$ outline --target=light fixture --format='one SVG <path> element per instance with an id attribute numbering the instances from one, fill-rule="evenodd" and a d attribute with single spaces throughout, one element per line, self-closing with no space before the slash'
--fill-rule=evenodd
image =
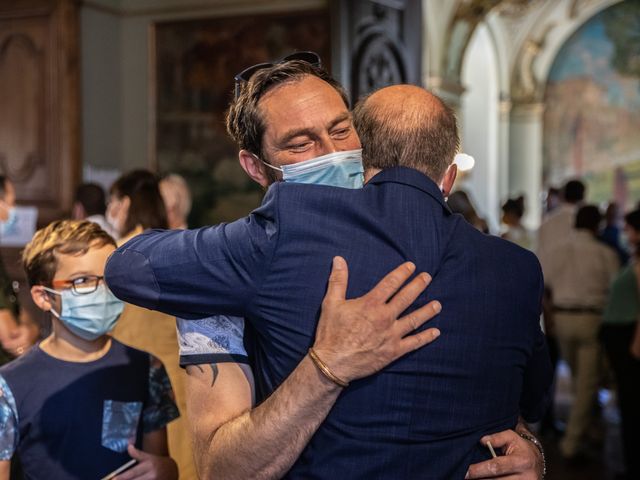
<path id="1" fill-rule="evenodd" d="M 475 159 L 470 155 L 463 153 L 459 153 L 455 155 L 454 162 L 457 166 L 459 171 L 463 172 L 471 170 L 475 164 Z"/>

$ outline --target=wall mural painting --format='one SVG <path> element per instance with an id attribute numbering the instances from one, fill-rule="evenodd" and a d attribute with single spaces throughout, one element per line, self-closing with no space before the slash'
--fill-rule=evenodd
<path id="1" fill-rule="evenodd" d="M 187 180 L 194 194 L 194 206 L 188 222 L 191 227 L 230 221 L 245 215 L 260 204 L 263 190 L 247 177 L 238 164 L 236 146 L 228 137 L 224 124 L 224 115 L 232 94 L 235 75 L 249 66 L 278 59 L 294 51 L 311 50 L 320 53 L 325 68 L 330 68 L 330 22 L 328 9 L 282 14 L 255 15 L 156 24 L 156 150 L 157 166 L 160 173 L 174 172 L 183 175 Z"/>
<path id="2" fill-rule="evenodd" d="M 609 8 L 593 17 L 570 37 L 558 54 L 551 69 L 546 91 L 546 108 L 544 116 L 544 181 L 546 185 L 559 185 L 570 177 L 583 177 L 587 180 L 589 201 L 600 202 L 615 200 L 626 208 L 633 207 L 640 198 L 640 96 L 640 0 L 628 0 Z"/>

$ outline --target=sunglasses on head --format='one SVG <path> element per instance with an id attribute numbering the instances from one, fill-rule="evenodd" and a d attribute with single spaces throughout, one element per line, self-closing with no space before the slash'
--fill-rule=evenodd
<path id="1" fill-rule="evenodd" d="M 234 77 L 235 83 L 235 99 L 237 100 L 240 94 L 242 84 L 248 82 L 250 79 L 257 71 L 275 66 L 289 61 L 296 60 L 303 61 L 315 67 L 322 67 L 320 56 L 314 52 L 308 51 L 299 51 L 284 57 L 278 61 L 273 63 L 260 63 L 247 68 Z"/>

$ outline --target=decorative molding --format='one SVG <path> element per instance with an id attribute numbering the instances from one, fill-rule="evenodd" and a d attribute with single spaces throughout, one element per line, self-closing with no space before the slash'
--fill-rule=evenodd
<path id="1" fill-rule="evenodd" d="M 403 0 L 342 0 L 334 6 L 339 7 L 340 40 L 337 45 L 342 69 L 341 79 L 354 101 L 362 95 L 388 85 L 402 83 L 421 84 L 421 59 L 422 13 L 419 3 Z"/>
<path id="2" fill-rule="evenodd" d="M 494 7 L 498 6 L 502 0 L 472 0 L 468 2 L 460 3 L 453 17 L 447 30 L 444 46 L 444 51 L 442 71 L 448 82 L 453 83 L 460 83 L 461 70 L 466 49 L 476 27 Z"/>
<path id="3" fill-rule="evenodd" d="M 529 102 L 523 101 L 519 102 L 513 101 L 510 114 L 511 116 L 511 120 L 522 121 L 542 121 L 542 116 L 544 112 L 545 108 L 544 102 L 536 101 Z"/>
<path id="4" fill-rule="evenodd" d="M 31 70 L 33 77 L 38 79 L 39 83 L 32 91 L 25 94 L 27 84 L 23 82 L 23 89 L 13 90 L 10 94 L 14 99 L 16 95 L 23 95 L 25 101 L 20 112 L 6 110 L 5 114 L 13 118 L 25 112 L 29 105 L 28 99 L 35 99 L 36 103 L 35 108 L 37 112 L 32 112 L 35 120 L 34 130 L 29 129 L 22 134 L 32 135 L 34 151 L 13 152 L 20 156 L 9 158 L 8 153 L 0 150 L 0 172 L 6 175 L 18 184 L 26 183 L 31 179 L 38 168 L 45 165 L 42 152 L 44 131 L 43 127 L 45 90 L 45 71 L 43 51 L 37 47 L 32 38 L 23 33 L 14 33 L 8 35 L 0 45 L 0 86 L 2 78 L 9 80 L 12 75 L 12 71 L 20 67 L 15 61 L 11 64 L 7 63 L 7 58 L 13 48 L 23 52 L 21 56 L 24 63 L 20 65 L 26 70 Z M 0 112 L 0 124 L 6 128 L 12 124 L 11 118 L 2 118 L 2 112 Z"/>
<path id="5" fill-rule="evenodd" d="M 132 1 L 122 0 L 114 5 L 114 1 L 98 0 L 82 0 L 81 4 L 82 8 L 87 8 L 120 17 L 173 16 L 193 15 L 198 16 L 205 14 L 216 16 L 260 11 L 307 10 L 311 9 L 326 8 L 329 0 L 204 0 L 187 2 L 175 0 L 148 0 L 144 1 L 138 0 Z"/>
<path id="6" fill-rule="evenodd" d="M 538 8 L 538 6 L 547 0 L 511 0 L 509 1 L 502 1 L 495 9 L 498 14 L 506 18 L 521 18 L 529 14 L 533 8 Z"/>
<path id="7" fill-rule="evenodd" d="M 549 22 L 545 26 L 541 34 L 537 39 L 531 38 L 525 40 L 517 57 L 517 62 L 514 66 L 511 88 L 511 97 L 518 102 L 530 103 L 540 101 L 544 93 L 545 84 L 537 78 L 534 67 L 534 63 L 546 45 L 546 40 L 549 34 L 556 26 L 556 22 Z"/>
<path id="8" fill-rule="evenodd" d="M 498 104 L 498 108 L 499 114 L 501 119 L 507 118 L 513 108 L 513 104 L 509 96 L 501 92 Z"/>
<path id="9" fill-rule="evenodd" d="M 572 0 L 569 10 L 568 16 L 570 19 L 574 19 L 578 17 L 581 11 L 596 4 L 601 3 L 600 0 Z"/>

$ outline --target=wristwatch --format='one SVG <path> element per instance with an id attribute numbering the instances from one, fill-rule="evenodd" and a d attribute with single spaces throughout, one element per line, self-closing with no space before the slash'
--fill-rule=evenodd
<path id="1" fill-rule="evenodd" d="M 542 465 L 543 469 L 542 476 L 542 480 L 544 480 L 547 472 L 546 465 L 546 461 L 543 447 L 540 441 L 534 436 L 528 433 L 520 431 L 515 432 L 522 438 L 529 441 L 537 448 L 541 455 L 542 459 Z"/>

